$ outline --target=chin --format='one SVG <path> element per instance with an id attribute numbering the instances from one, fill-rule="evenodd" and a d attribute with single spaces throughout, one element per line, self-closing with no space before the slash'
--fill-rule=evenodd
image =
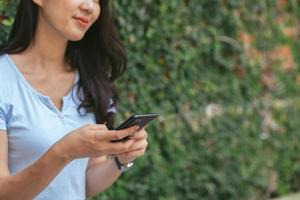
<path id="1" fill-rule="evenodd" d="M 83 27 L 85 28 L 78 26 L 68 26 L 68 29 L 66 26 L 64 30 L 64 34 L 65 38 L 66 38 L 70 41 L 78 41 L 82 40 L 89 29 L 91 27 Z"/>
<path id="2" fill-rule="evenodd" d="M 69 41 L 73 41 L 74 42 L 79 41 L 83 39 L 83 37 L 72 37 L 74 38 L 69 38 Z"/>
<path id="3" fill-rule="evenodd" d="M 70 35 L 69 37 L 67 37 L 69 41 L 78 41 L 82 40 L 85 34 L 74 34 Z"/>

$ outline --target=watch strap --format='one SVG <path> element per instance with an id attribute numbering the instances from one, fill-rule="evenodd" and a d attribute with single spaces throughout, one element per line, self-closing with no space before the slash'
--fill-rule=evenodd
<path id="1" fill-rule="evenodd" d="M 114 156 L 114 160 L 118 169 L 122 172 L 124 172 L 128 170 L 129 168 L 133 166 L 133 162 L 131 162 L 124 164 L 121 163 L 117 156 Z"/>

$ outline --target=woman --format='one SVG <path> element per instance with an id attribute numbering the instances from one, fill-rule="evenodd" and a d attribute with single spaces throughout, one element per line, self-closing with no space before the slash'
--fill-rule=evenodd
<path id="1" fill-rule="evenodd" d="M 143 155 L 147 146 L 147 134 L 145 130 L 138 127 L 132 127 L 119 131 L 112 131 L 113 117 L 117 101 L 117 95 L 113 86 L 113 81 L 122 74 L 126 67 L 126 58 L 114 27 L 110 13 L 108 0 L 21 0 L 8 43 L 0 47 L 0 199 L 33 199 L 78 200 L 95 195 L 109 187 L 120 175 L 123 169 L 127 168 L 132 161 Z M 129 135 L 133 137 L 126 142 L 112 143 L 111 140 L 122 138 Z M 107 159 L 108 155 L 114 155 L 114 159 Z"/>

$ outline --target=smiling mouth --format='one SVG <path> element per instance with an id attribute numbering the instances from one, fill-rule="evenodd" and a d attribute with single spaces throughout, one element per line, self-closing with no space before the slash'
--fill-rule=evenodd
<path id="1" fill-rule="evenodd" d="M 89 20 L 85 18 L 81 17 L 73 17 L 77 22 L 83 26 L 87 26 L 89 24 Z"/>

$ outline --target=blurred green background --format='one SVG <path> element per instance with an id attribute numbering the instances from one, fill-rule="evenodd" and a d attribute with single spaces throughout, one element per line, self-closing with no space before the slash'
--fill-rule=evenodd
<path id="1" fill-rule="evenodd" d="M 140 199 L 149 200 L 250 199 L 267 199 L 280 196 L 300 190 L 300 56 L 299 52 L 300 42 L 300 0 L 295 0 L 152 0 L 124 0 L 112 2 L 116 22 L 129 57 L 129 70 L 117 83 L 122 100 L 117 117 L 117 123 L 134 113 L 156 112 L 160 114 L 159 118 L 149 126 L 149 148 L 144 157 L 136 161 L 133 169 L 127 172 L 109 189 L 92 200 L 114 200 L 125 199 L 136 200 Z M 0 0 L 0 44 L 6 39 L 14 17 L 16 0 Z"/>

